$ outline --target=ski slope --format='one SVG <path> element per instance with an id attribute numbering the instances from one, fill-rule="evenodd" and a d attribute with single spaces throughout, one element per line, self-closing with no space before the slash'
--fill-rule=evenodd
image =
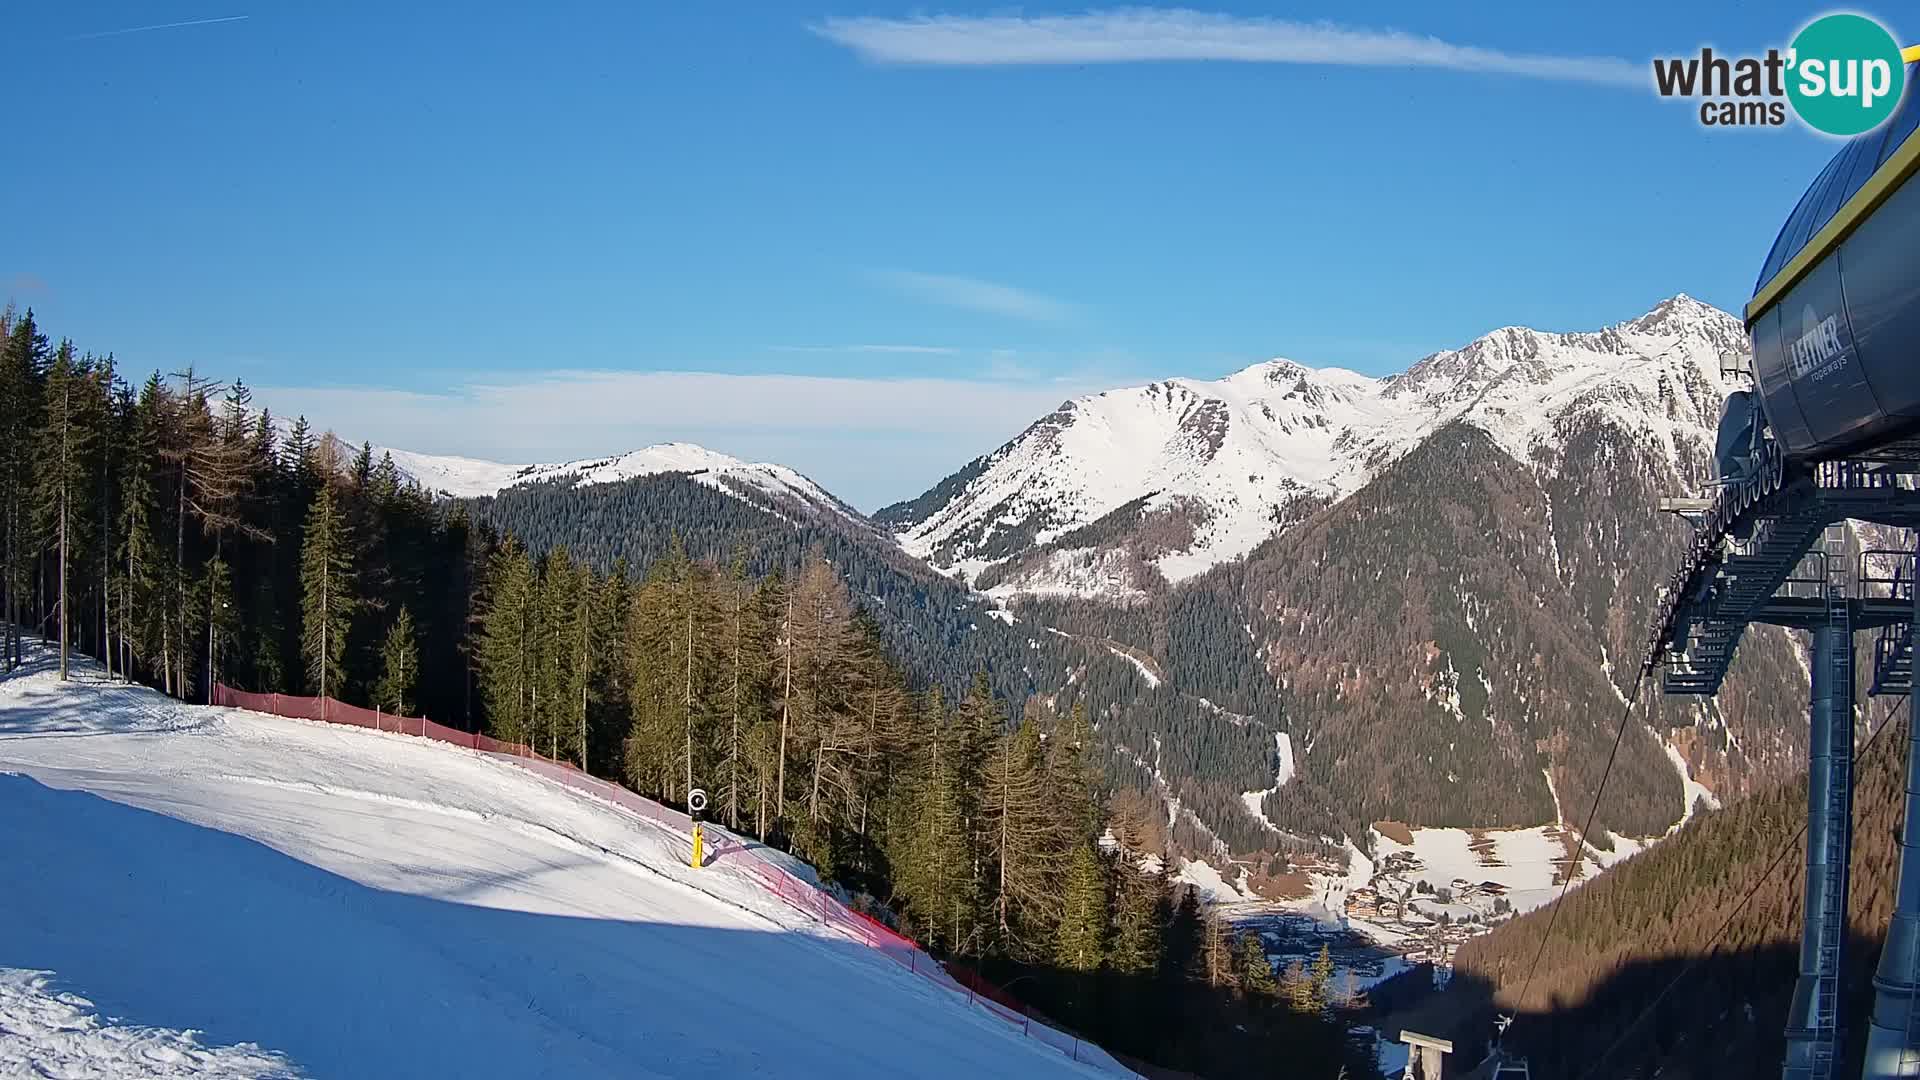
<path id="1" fill-rule="evenodd" d="M 0 858 L 0 1073 L 68 1062 L 30 1075 L 598 1077 L 1111 1076 L 1067 1057 L 783 903 L 744 870 L 745 852 L 724 838 L 710 867 L 687 868 L 688 840 L 677 831 L 503 761 L 441 743 L 225 709 L 185 706 L 147 690 L 104 683 L 91 667 L 63 686 L 41 656 L 24 673 L 0 681 Z"/>

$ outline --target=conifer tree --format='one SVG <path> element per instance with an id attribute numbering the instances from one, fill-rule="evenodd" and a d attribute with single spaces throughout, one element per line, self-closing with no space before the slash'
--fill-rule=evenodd
<path id="1" fill-rule="evenodd" d="M 1117 884 L 1113 920 L 1113 936 L 1108 965 L 1115 971 L 1132 975 L 1146 975 L 1158 970 L 1162 959 L 1165 895 L 1158 876 L 1133 869 L 1122 861 L 1116 867 Z"/>
<path id="2" fill-rule="evenodd" d="M 1264 998 L 1273 996 L 1280 990 L 1260 936 L 1256 933 L 1247 930 L 1238 936 L 1235 952 L 1237 973 L 1243 992 L 1251 996 Z"/>
<path id="3" fill-rule="evenodd" d="M 1108 923 L 1106 868 L 1092 842 L 1075 843 L 1064 886 L 1062 917 L 1056 933 L 1055 960 L 1064 969 L 1083 973 L 1098 970 L 1106 959 L 1106 931 Z"/>
<path id="4" fill-rule="evenodd" d="M 1324 1010 L 1331 1001 L 1333 985 L 1334 969 L 1328 944 L 1323 943 L 1320 951 L 1308 970 L 1308 980 L 1312 1008 L 1316 1013 Z"/>
<path id="5" fill-rule="evenodd" d="M 1032 953 L 1031 943 L 1046 942 L 1059 916 L 1059 855 L 1062 850 L 1055 812 L 1048 804 L 1038 722 L 1030 718 L 1009 736 L 996 740 L 985 774 L 986 790 L 984 794 L 986 855 L 998 874 L 993 886 L 998 936 L 1015 956 Z"/>
<path id="6" fill-rule="evenodd" d="M 99 574 L 93 584 L 99 615 L 97 648 L 109 681 L 115 677 L 118 661 L 115 640 L 115 549 L 114 523 L 120 493 L 115 484 L 126 441 L 126 385 L 119 379 L 111 353 L 93 367 L 89 398 L 91 423 L 98 436 L 93 470 L 97 496 L 94 519 L 99 531 L 94 543 Z"/>
<path id="7" fill-rule="evenodd" d="M 1096 826 L 1099 815 L 1098 780 L 1089 761 L 1093 735 L 1084 702 L 1076 701 L 1060 729 L 1050 741 L 1047 766 L 1049 787 L 1059 826 L 1065 835 L 1075 840 L 1091 840 L 1101 832 Z"/>
<path id="8" fill-rule="evenodd" d="M 917 741 L 923 758 L 916 765 L 917 780 L 908 822 L 897 846 L 902 849 L 896 860 L 903 868 L 896 890 L 908 901 L 916 925 L 928 943 L 958 952 L 973 939 L 976 904 L 972 890 L 973 836 L 967 828 L 964 802 L 948 729 L 952 724 L 942 697 L 936 689 L 927 694 L 920 712 L 921 737 Z"/>
<path id="9" fill-rule="evenodd" d="M 1166 932 L 1161 971 L 1163 977 L 1171 981 L 1178 981 L 1189 977 L 1200 964 L 1205 929 L 1196 890 L 1190 886 L 1181 886 Z"/>
<path id="10" fill-rule="evenodd" d="M 595 585 L 590 641 L 591 661 L 591 687 L 589 693 L 589 729 L 588 769 L 606 774 L 616 773 L 620 745 L 631 724 L 630 682 L 624 643 L 632 600 L 628 570 L 624 560 L 617 560 L 611 572 Z"/>
<path id="11" fill-rule="evenodd" d="M 1235 967 L 1233 953 L 1234 941 L 1232 935 L 1228 933 L 1226 920 L 1221 918 L 1218 912 L 1209 907 L 1202 915 L 1201 932 L 1201 955 L 1206 962 L 1207 984 L 1215 989 L 1232 989 L 1240 985 L 1240 976 Z"/>
<path id="12" fill-rule="evenodd" d="M 150 664 L 161 653 L 163 634 L 161 611 L 166 580 L 154 510 L 157 496 L 156 467 L 165 392 L 157 373 L 148 379 L 129 413 L 127 450 L 121 469 L 121 513 L 118 531 L 121 546 L 118 558 L 120 602 L 119 611 L 123 671 L 131 672 L 136 661 Z"/>
<path id="13" fill-rule="evenodd" d="M 531 559 L 518 541 L 510 537 L 487 565 L 485 602 L 480 620 L 480 640 L 477 651 L 479 683 L 491 734 L 508 742 L 527 742 L 535 736 L 535 680 L 537 673 L 533 646 L 536 629 L 537 580 Z"/>
<path id="14" fill-rule="evenodd" d="M 217 554 L 208 560 L 200 587 L 204 594 L 203 602 L 195 604 L 196 609 L 207 612 L 208 626 L 208 690 L 224 677 L 226 654 L 240 636 L 240 613 L 234 603 L 231 572 L 226 560 Z"/>
<path id="15" fill-rule="evenodd" d="M 331 483 L 323 482 L 308 513 L 302 548 L 301 566 L 303 647 L 308 676 L 321 698 L 340 692 L 345 680 L 343 665 L 352 615 L 360 606 L 353 592 L 353 563 L 348 526 Z"/>
<path id="16" fill-rule="evenodd" d="M 398 716 L 406 716 L 414 712 L 413 697 L 419 677 L 419 653 L 414 622 L 408 606 L 401 605 L 387 631 L 381 649 L 382 671 L 375 691 L 375 703 L 380 709 Z"/>
<path id="17" fill-rule="evenodd" d="M 48 340 L 39 330 L 31 310 L 10 320 L 9 331 L 0 352 L 0 532 L 0 609 L 0 628 L 4 628 L 11 668 L 24 659 L 19 627 L 26 622 L 31 560 L 29 497 L 33 481 L 33 433 L 39 422 L 42 371 L 47 358 Z"/>
<path id="18" fill-rule="evenodd" d="M 1288 964 L 1282 978 L 1280 988 L 1281 995 L 1293 1012 L 1304 1015 L 1318 1013 L 1318 1004 L 1315 998 L 1311 977 L 1306 967 L 1296 958 Z"/>
<path id="19" fill-rule="evenodd" d="M 54 603 L 58 618 L 60 679 L 68 678 L 70 649 L 74 627 L 71 565 L 88 518 L 85 506 L 91 474 L 88 457 L 96 434 L 85 420 L 86 374 L 76 359 L 72 341 L 62 341 L 47 372 L 42 426 L 35 438 L 40 460 L 36 464 L 35 524 L 43 542 L 53 548 L 58 563 Z"/>

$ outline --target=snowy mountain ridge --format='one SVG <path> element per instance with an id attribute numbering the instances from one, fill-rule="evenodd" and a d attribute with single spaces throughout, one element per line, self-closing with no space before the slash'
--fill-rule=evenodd
<path id="1" fill-rule="evenodd" d="M 750 502 L 788 506 L 855 519 L 860 515 L 802 474 L 786 466 L 767 462 L 750 462 L 688 442 L 665 442 L 615 455 L 550 464 L 516 465 L 449 455 L 432 455 L 385 447 L 401 472 L 428 490 L 456 498 L 475 498 L 496 495 L 511 487 L 551 481 L 570 482 L 585 486 L 616 483 L 649 476 L 684 473 L 701 483 Z"/>
<path id="2" fill-rule="evenodd" d="M 1359 489 L 1393 461 L 1456 420 L 1482 428 L 1519 464 L 1551 454 L 1565 417 L 1595 411 L 1678 459 L 1677 441 L 1712 432 L 1725 391 L 1719 374 L 1723 355 L 1748 349 L 1737 318 L 1683 294 L 1663 301 L 1647 314 L 1598 331 L 1561 333 L 1509 326 L 1419 360 L 1403 373 L 1378 378 L 1276 358 L 1212 381 L 1180 378 L 1073 399 L 917 500 L 878 512 L 906 550 L 1001 595 L 1058 593 L 1112 597 L 1140 591 L 1137 568 L 1130 579 L 1123 545 L 1171 584 L 1244 555 L 1292 522 Z"/>

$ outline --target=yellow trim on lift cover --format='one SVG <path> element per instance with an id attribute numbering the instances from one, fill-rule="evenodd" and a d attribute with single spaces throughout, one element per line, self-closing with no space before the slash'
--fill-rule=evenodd
<path id="1" fill-rule="evenodd" d="M 1907 48 L 1902 52 L 1902 61 L 1906 63 L 1912 63 L 1920 60 L 1920 45 L 1915 45 Z"/>
<path id="2" fill-rule="evenodd" d="M 1750 327 L 1758 317 L 1799 281 L 1920 168 L 1920 136 L 1909 136 L 1897 150 L 1772 279 L 1757 292 L 1745 309 L 1746 324 Z"/>

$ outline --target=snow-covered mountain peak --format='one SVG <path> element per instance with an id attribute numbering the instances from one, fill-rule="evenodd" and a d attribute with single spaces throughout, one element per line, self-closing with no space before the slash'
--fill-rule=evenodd
<path id="1" fill-rule="evenodd" d="M 1595 409 L 1678 457 L 1685 440 L 1711 431 L 1724 390 L 1719 378 L 1721 354 L 1746 348 L 1739 320 L 1683 294 L 1663 301 L 1644 315 L 1600 330 L 1565 333 L 1509 325 L 1422 358 L 1404 372 L 1382 378 L 1275 357 L 1215 380 L 1179 378 L 1074 399 L 918 501 L 882 511 L 906 549 L 941 568 L 973 575 L 1007 563 L 988 578 L 997 592 L 1114 593 L 1120 547 L 1149 559 L 1162 577 L 1175 581 L 1246 553 L 1309 508 L 1345 497 L 1444 425 L 1460 420 L 1485 429 L 1519 463 L 1553 451 L 1564 417 Z"/>
<path id="2" fill-rule="evenodd" d="M 402 472 L 429 490 L 460 499 L 496 495 L 507 488 L 548 481 L 569 482 L 584 486 L 614 483 L 655 475 L 682 474 L 727 493 L 777 509 L 798 508 L 858 519 L 860 515 L 796 470 L 775 463 L 751 462 L 689 442 L 664 442 L 615 455 L 550 464 L 513 465 L 456 456 L 430 455 L 395 449 L 386 449 Z"/>

